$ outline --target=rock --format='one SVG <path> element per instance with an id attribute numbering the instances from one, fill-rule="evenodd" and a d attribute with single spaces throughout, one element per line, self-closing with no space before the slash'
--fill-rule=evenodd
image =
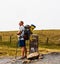
<path id="1" fill-rule="evenodd" d="M 26 60 L 28 59 L 25 60 L 21 63 L 26 64 L 31 63 L 31 60 Z"/>
<path id="2" fill-rule="evenodd" d="M 33 60 L 34 59 L 38 59 L 39 57 L 39 53 L 37 52 L 33 52 L 35 53 L 30 53 L 27 57 L 27 59 Z"/>
<path id="3" fill-rule="evenodd" d="M 39 59 L 43 59 L 44 58 L 43 54 L 40 54 L 39 57 Z"/>

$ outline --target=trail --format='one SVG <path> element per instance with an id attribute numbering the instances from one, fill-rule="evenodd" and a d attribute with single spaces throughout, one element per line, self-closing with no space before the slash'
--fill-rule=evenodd
<path id="1" fill-rule="evenodd" d="M 55 52 L 48 54 L 44 54 L 44 58 L 43 59 L 35 60 L 32 62 L 28 64 L 60 64 L 60 53 L 56 53 Z M 18 60 L 14 62 L 14 60 L 13 60 L 15 58 L 1 58 L 0 59 L 0 64 L 22 64 L 22 60 Z M 12 63 L 12 59 L 13 61 Z"/>

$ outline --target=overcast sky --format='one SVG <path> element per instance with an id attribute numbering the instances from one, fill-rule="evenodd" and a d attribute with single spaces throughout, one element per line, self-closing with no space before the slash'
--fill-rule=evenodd
<path id="1" fill-rule="evenodd" d="M 0 31 L 13 30 L 18 30 L 19 26 L 18 25 L 19 21 L 22 20 L 24 21 L 25 25 L 28 24 L 30 24 L 28 25 L 32 24 L 36 25 L 36 29 L 42 30 L 43 29 L 60 29 L 60 0 L 0 0 Z"/>

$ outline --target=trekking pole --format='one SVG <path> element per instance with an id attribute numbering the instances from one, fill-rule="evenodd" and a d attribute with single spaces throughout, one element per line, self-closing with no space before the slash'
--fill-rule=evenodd
<path id="1" fill-rule="evenodd" d="M 16 50 L 15 59 L 17 59 L 17 55 L 18 49 L 18 40 L 16 43 Z"/>

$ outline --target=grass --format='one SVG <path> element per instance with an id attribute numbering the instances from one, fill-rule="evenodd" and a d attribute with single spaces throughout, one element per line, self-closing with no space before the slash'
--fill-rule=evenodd
<path id="1" fill-rule="evenodd" d="M 43 54 L 45 54 L 51 52 L 60 52 L 60 45 L 48 44 L 49 45 L 44 44 L 40 44 L 38 48 L 39 52 Z M 0 56 L 15 56 L 16 54 L 16 45 L 15 47 L 9 46 L 0 46 Z M 17 52 L 17 56 L 20 56 L 21 54 L 21 48 L 18 47 L 17 50 L 18 54 Z M 29 49 L 29 47 L 27 43 L 27 48 L 29 52 Z M 30 53 L 28 52 L 28 54 Z"/>
<path id="2" fill-rule="evenodd" d="M 60 49 L 60 45 L 54 44 L 40 44 L 39 47 L 43 48 L 54 49 Z"/>
<path id="3" fill-rule="evenodd" d="M 38 34 L 39 40 L 39 52 L 42 53 L 54 52 L 55 51 L 60 52 L 60 30 L 36 30 L 32 33 L 37 34 Z M 5 32 L 7 31 L 3 32 L 0 32 L 0 56 L 6 56 L 4 55 L 9 56 L 15 56 L 16 52 L 17 36 L 16 33 L 18 31 L 11 31 Z M 17 55 L 20 56 L 21 54 L 21 50 L 22 49 L 18 48 L 18 52 Z M 29 41 L 27 41 L 27 48 L 29 48 L 29 47 L 28 44 L 29 46 Z M 28 50 L 29 52 L 29 49 Z"/>

